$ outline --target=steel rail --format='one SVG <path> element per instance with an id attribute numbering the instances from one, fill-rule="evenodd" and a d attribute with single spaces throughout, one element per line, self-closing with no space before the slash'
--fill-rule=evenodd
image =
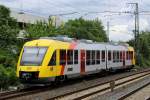
<path id="1" fill-rule="evenodd" d="M 94 88 L 100 86 L 107 84 L 108 84 L 112 81 L 108 81 L 110 82 L 107 82 L 100 84 L 95 85 L 90 87 L 75 91 L 61 95 L 51 98 L 48 100 L 62 99 L 68 96 L 73 94 L 83 92 L 81 91 L 86 91 L 86 90 Z M 150 70 L 146 71 L 138 73 L 137 73 L 124 77 L 114 80 L 116 81 L 129 77 L 143 73 L 147 73 L 143 75 L 140 75 L 140 76 L 124 81 L 117 84 L 115 84 L 115 88 L 116 87 L 118 86 L 126 83 L 137 79 L 142 77 L 146 75 L 149 75 L 150 74 Z M 91 93 L 88 93 L 82 96 L 77 97 L 74 99 L 72 100 L 80 100 L 95 94 L 101 92 L 105 91 L 111 88 L 110 87 L 109 85 L 108 87 L 101 89 Z"/>

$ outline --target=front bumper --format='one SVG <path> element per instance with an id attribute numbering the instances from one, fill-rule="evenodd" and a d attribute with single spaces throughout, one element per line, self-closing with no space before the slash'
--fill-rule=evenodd
<path id="1" fill-rule="evenodd" d="M 34 84 L 42 84 L 49 83 L 55 80 L 55 77 L 39 77 L 39 72 L 38 71 L 36 72 L 30 72 L 20 71 L 19 74 L 19 79 L 21 83 L 25 83 Z"/>
<path id="2" fill-rule="evenodd" d="M 24 84 L 24 83 L 29 84 L 45 84 L 53 82 L 55 79 L 54 77 L 46 77 L 48 78 L 43 78 L 31 79 L 27 79 L 19 78 L 20 82 Z"/>

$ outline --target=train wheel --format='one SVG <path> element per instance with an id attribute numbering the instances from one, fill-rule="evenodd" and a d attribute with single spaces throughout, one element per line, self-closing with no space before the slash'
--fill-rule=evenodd
<path id="1" fill-rule="evenodd" d="M 110 67 L 109 72 L 113 74 L 114 73 L 118 70 L 111 68 Z"/>
<path id="2" fill-rule="evenodd" d="M 55 80 L 55 84 L 59 84 L 63 83 L 66 79 L 66 77 L 64 76 L 56 76 Z"/>
<path id="3" fill-rule="evenodd" d="M 65 76 L 60 76 L 60 81 L 62 84 L 65 80 Z"/>

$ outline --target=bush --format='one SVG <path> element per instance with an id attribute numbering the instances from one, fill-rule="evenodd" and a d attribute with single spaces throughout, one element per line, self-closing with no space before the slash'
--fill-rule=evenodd
<path id="1" fill-rule="evenodd" d="M 15 70 L 16 66 L 15 68 L 16 64 L 16 55 L 9 51 L 10 50 L 4 49 L 0 49 L 0 88 L 5 88 L 5 89 L 9 87 L 7 86 L 13 85 L 17 85 L 18 83 L 16 76 Z"/>
<path id="2" fill-rule="evenodd" d="M 13 68 L 5 68 L 1 63 L 0 65 L 0 88 L 8 89 L 7 88 L 9 87 L 7 86 L 13 85 L 17 85 L 18 83 L 15 73 L 15 69 Z"/>
<path id="3" fill-rule="evenodd" d="M 138 48 L 134 48 L 139 50 L 139 56 L 136 55 L 137 60 L 136 58 L 137 62 L 136 60 L 137 63 L 136 64 L 141 67 L 150 67 L 150 32 L 146 31 L 144 33 L 144 31 L 140 33 L 139 36 L 138 40 L 139 40 Z M 134 44 L 134 40 L 130 40 L 129 43 L 132 47 Z"/>
<path id="4" fill-rule="evenodd" d="M 22 47 L 20 46 L 22 44 L 16 39 L 18 38 L 16 38 L 19 31 L 19 29 L 17 21 L 11 17 L 10 16 L 10 10 L 7 8 L 1 5 L 0 6 L 0 88 L 6 88 L 10 85 L 14 85 L 17 84 L 17 81 L 15 73 L 16 60 L 16 56 L 18 56 L 12 51 L 16 51 L 15 47 L 17 48 Z M 17 44 L 21 44 L 19 45 Z"/>
<path id="5" fill-rule="evenodd" d="M 6 70 L 3 66 L 4 65 L 0 65 L 0 88 L 4 88 L 8 87 L 8 78 Z"/>

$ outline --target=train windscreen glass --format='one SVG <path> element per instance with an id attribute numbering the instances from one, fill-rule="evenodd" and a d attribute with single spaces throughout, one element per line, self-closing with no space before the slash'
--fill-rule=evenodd
<path id="1" fill-rule="evenodd" d="M 40 66 L 41 65 L 44 58 L 45 54 L 47 50 L 47 47 L 24 47 L 24 48 L 21 61 L 20 65 L 23 66 Z"/>

